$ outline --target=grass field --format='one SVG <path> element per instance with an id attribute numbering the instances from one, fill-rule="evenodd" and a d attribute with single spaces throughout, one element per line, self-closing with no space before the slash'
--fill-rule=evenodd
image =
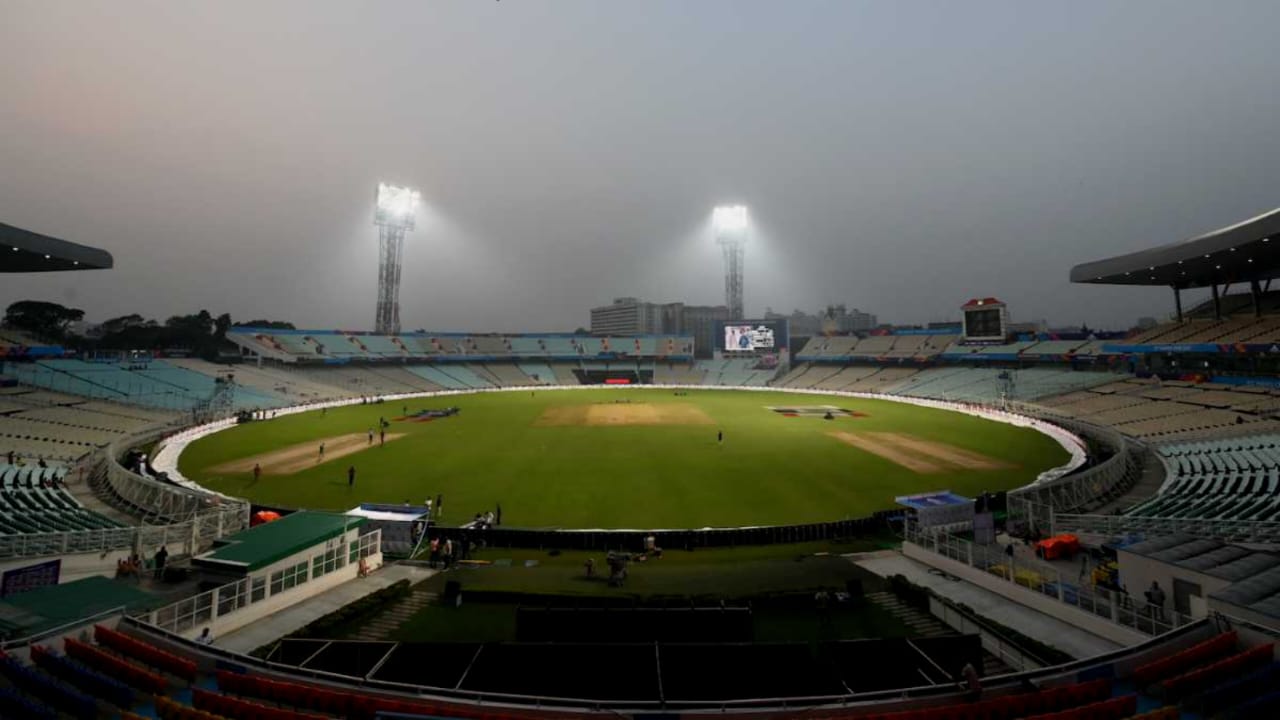
<path id="1" fill-rule="evenodd" d="M 666 389 L 590 390 L 488 393 L 339 408 L 251 423 L 196 441 L 182 454 L 180 468 L 184 475 L 213 489 L 266 504 L 315 509 L 347 509 L 361 502 L 419 502 L 443 494 L 442 523 L 460 523 L 500 502 L 506 527 L 659 528 L 787 524 L 858 517 L 892 506 L 893 496 L 944 489 L 966 494 L 1017 487 L 1068 459 L 1065 450 L 1042 433 L 956 413 L 892 402 L 770 392 L 691 390 L 681 397 Z M 785 416 L 768 407 L 830 405 L 860 414 L 853 417 Z M 462 409 L 459 415 L 423 423 L 400 419 L 406 412 L 452 405 Z M 382 417 L 390 420 L 386 446 L 368 445 L 366 434 Z M 356 467 L 355 486 L 348 487 L 347 467 Z M 251 470 L 256 461 L 265 471 L 256 483 Z M 323 440 L 328 453 L 322 462 L 317 449 Z"/>

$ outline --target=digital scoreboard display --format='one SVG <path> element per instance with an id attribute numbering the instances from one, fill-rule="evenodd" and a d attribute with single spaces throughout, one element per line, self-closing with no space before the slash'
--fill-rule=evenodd
<path id="1" fill-rule="evenodd" d="M 1002 337 L 1004 333 L 1002 323 L 1001 310 L 997 308 L 986 309 L 964 310 L 964 336 L 969 337 Z"/>
<path id="2" fill-rule="evenodd" d="M 759 351 L 771 351 L 778 347 L 779 340 L 775 326 L 771 323 L 727 323 L 724 327 L 723 339 L 725 351 L 740 351 L 744 352 Z"/>

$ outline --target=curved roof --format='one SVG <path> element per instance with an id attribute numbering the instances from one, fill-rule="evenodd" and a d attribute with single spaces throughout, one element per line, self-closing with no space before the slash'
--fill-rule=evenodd
<path id="1" fill-rule="evenodd" d="M 32 272 L 104 269 L 113 267 L 113 259 L 110 253 L 100 249 L 50 237 L 2 223 L 0 224 L 0 272 Z"/>
<path id="2" fill-rule="evenodd" d="M 1175 286 L 1182 288 L 1204 287 L 1215 284 L 1267 279 L 1280 276 L 1280 207 L 1266 213 L 1194 238 L 1149 249 L 1077 265 L 1070 271 L 1070 281 L 1081 283 Z"/>

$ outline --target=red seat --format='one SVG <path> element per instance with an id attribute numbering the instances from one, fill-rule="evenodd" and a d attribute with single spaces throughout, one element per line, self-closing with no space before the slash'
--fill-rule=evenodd
<path id="1" fill-rule="evenodd" d="M 164 671 L 190 682 L 195 680 L 197 673 L 197 666 L 195 662 L 163 650 L 136 638 L 100 625 L 94 625 L 94 638 L 100 645 L 110 648 L 150 666 Z"/>

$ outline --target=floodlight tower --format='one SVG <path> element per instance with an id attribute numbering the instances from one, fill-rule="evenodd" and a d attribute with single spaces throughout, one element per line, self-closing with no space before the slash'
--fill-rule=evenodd
<path id="1" fill-rule="evenodd" d="M 419 192 L 408 188 L 379 183 L 376 198 L 375 224 L 379 226 L 379 255 L 378 296 L 376 310 L 375 331 L 380 334 L 398 334 L 400 328 L 399 297 L 404 235 L 415 228 L 415 214 L 420 198 Z"/>
<path id="2" fill-rule="evenodd" d="M 744 316 L 743 291 L 744 250 L 748 223 L 747 208 L 741 205 L 716 207 L 713 213 L 713 223 L 717 241 L 722 248 L 725 267 L 725 294 L 730 320 L 741 320 Z"/>

